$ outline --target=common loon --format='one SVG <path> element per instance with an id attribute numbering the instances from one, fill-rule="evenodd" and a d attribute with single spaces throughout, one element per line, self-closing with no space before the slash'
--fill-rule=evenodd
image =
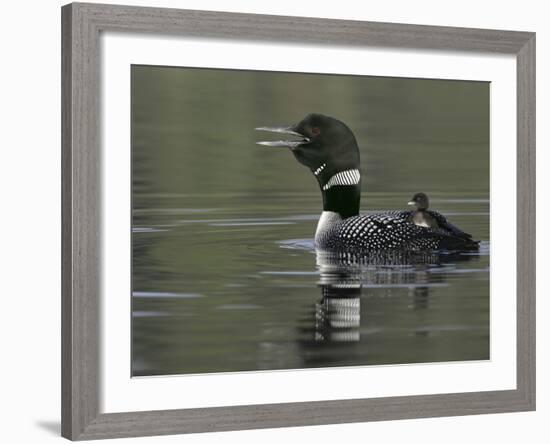
<path id="1" fill-rule="evenodd" d="M 361 187 L 360 160 L 359 149 L 354 135 L 347 125 L 337 119 L 320 114 L 309 114 L 298 123 L 288 127 L 261 127 L 256 130 L 278 133 L 293 136 L 293 140 L 263 141 L 257 144 L 273 147 L 289 147 L 298 162 L 309 168 L 318 182 L 323 201 L 323 211 L 319 220 L 315 236 L 315 247 L 322 250 L 356 251 L 395 250 L 469 250 L 478 249 L 479 242 L 473 240 L 470 235 L 447 223 L 445 217 L 436 212 L 438 223 L 438 227 L 427 227 L 416 225 L 411 219 L 413 211 L 391 211 L 373 214 L 359 215 Z"/>

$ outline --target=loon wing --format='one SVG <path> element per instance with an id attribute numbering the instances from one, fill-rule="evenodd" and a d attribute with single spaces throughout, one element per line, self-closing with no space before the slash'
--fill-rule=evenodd
<path id="1" fill-rule="evenodd" d="M 440 229 L 447 231 L 453 235 L 460 238 L 467 240 L 472 240 L 472 235 L 461 230 L 457 227 L 449 222 L 447 220 L 441 213 L 431 210 L 426 210 L 436 221 Z"/>
<path id="2" fill-rule="evenodd" d="M 474 241 L 469 234 L 463 232 L 457 228 L 450 224 L 447 224 L 458 231 L 458 235 L 446 228 L 445 229 L 439 228 L 433 228 L 429 229 L 428 236 L 438 239 L 438 249 L 451 250 L 477 250 L 479 247 L 479 241 Z"/>

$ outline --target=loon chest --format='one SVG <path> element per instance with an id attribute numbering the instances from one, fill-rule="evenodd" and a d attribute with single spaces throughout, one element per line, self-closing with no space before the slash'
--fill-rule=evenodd
<path id="1" fill-rule="evenodd" d="M 340 214 L 336 212 L 328 211 L 323 211 L 319 219 L 315 235 L 315 243 L 318 247 L 323 244 L 333 236 L 336 229 L 343 220 Z"/>

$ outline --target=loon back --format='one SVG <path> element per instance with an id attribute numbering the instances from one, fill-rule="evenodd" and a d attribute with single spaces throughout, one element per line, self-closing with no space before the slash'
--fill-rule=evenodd
<path id="1" fill-rule="evenodd" d="M 359 215 L 343 219 L 335 212 L 323 212 L 319 221 L 315 237 L 315 244 L 317 248 L 325 250 L 369 251 L 382 250 L 404 250 L 415 251 L 438 250 L 477 250 L 479 243 L 458 229 L 454 233 L 443 228 L 434 228 L 419 226 L 411 222 L 411 211 L 391 211 L 382 213 Z"/>
<path id="2" fill-rule="evenodd" d="M 446 222 L 445 218 L 438 213 L 430 211 L 438 221 L 438 227 L 423 227 L 414 224 L 411 219 L 412 211 L 399 211 L 368 215 L 359 215 L 361 191 L 360 157 L 357 142 L 352 132 L 344 123 L 333 118 L 319 114 L 310 114 L 297 124 L 289 127 L 262 127 L 256 129 L 293 136 L 294 140 L 257 142 L 264 146 L 289 148 L 297 160 L 311 171 L 318 183 L 323 199 L 323 213 L 319 222 L 315 238 L 316 247 L 323 249 L 344 250 L 352 249 L 365 250 L 384 250 L 395 249 L 418 250 L 466 250 L 478 248 L 478 242 L 472 240 L 471 236 Z"/>

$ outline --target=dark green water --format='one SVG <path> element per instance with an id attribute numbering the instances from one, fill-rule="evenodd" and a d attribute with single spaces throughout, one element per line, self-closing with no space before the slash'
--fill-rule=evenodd
<path id="1" fill-rule="evenodd" d="M 149 375 L 489 359 L 489 87 L 488 83 L 145 67 L 132 67 L 133 276 L 132 375 Z M 265 135 L 254 132 L 253 127 L 294 123 L 310 112 L 321 112 L 344 120 L 355 134 L 361 148 L 363 185 L 362 212 L 403 208 L 416 191 L 429 193 L 432 207 L 446 215 L 454 223 L 483 242 L 479 254 L 439 256 L 373 258 L 361 264 L 317 256 L 311 244 L 322 202 L 313 176 L 295 161 L 290 152 L 254 145 Z"/>

